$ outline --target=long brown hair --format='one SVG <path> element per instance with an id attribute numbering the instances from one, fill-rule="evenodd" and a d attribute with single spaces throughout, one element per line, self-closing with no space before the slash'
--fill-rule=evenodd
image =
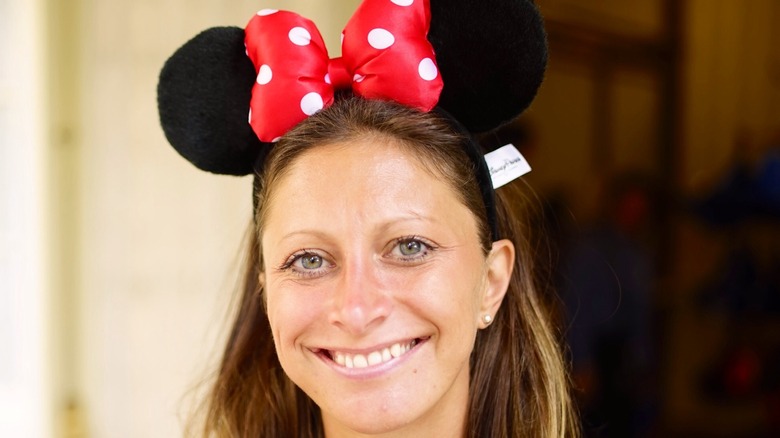
<path id="1" fill-rule="evenodd" d="M 266 211 L 276 184 L 297 157 L 316 146 L 358 139 L 390 139 L 409 151 L 428 169 L 446 182 L 476 217 L 483 250 L 486 255 L 492 243 L 484 205 L 475 176 L 474 166 L 464 151 L 464 144 L 470 140 L 453 128 L 450 122 L 433 113 L 422 113 L 393 103 L 345 98 L 301 123 L 284 137 L 267 157 L 256 187 L 258 207 L 255 218 L 255 232 L 251 234 L 242 296 L 218 373 L 207 402 L 203 428 L 203 436 L 237 437 L 322 437 L 323 431 L 319 407 L 285 375 L 277 358 L 265 309 L 263 291 L 258 279 L 264 265 L 259 243 Z M 535 280 L 530 235 L 522 207 L 527 203 L 517 182 L 496 191 L 499 234 L 514 243 L 517 253 L 513 275 L 506 295 L 492 325 L 478 332 L 470 364 L 470 399 L 466 431 L 469 437 L 556 437 L 577 435 L 576 423 L 570 401 L 565 370 L 548 315 Z"/>

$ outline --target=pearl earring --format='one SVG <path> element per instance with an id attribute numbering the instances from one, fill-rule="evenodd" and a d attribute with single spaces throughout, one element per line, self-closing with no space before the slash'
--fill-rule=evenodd
<path id="1" fill-rule="evenodd" d="M 492 322 L 492 316 L 488 314 L 485 314 L 482 319 L 483 319 L 483 321 L 486 326 L 491 324 Z"/>

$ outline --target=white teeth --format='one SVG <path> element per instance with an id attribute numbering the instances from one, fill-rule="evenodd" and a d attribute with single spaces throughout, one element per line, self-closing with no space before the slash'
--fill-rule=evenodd
<path id="1" fill-rule="evenodd" d="M 367 359 L 368 359 L 368 365 L 376 365 L 383 362 L 382 352 L 375 352 L 377 351 L 370 353 Z"/>
<path id="2" fill-rule="evenodd" d="M 331 356 L 334 362 L 347 368 L 364 368 L 370 366 L 378 365 L 399 357 L 406 353 L 417 344 L 416 339 L 406 343 L 397 343 L 383 349 L 372 352 L 367 355 L 359 354 L 352 354 L 335 351 L 331 351 Z"/>
<path id="3" fill-rule="evenodd" d="M 364 368 L 368 366 L 368 362 L 365 356 L 364 356 L 360 354 L 355 354 L 353 357 L 353 363 L 355 368 Z"/>

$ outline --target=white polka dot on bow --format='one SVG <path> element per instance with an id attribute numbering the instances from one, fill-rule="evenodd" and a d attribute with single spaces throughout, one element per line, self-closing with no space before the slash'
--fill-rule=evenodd
<path id="1" fill-rule="evenodd" d="M 289 31 L 288 36 L 291 42 L 296 45 L 301 46 L 306 46 L 310 44 L 311 40 L 311 35 L 305 28 L 301 27 L 294 27 Z"/>
<path id="2" fill-rule="evenodd" d="M 273 74 L 270 66 L 264 64 L 260 67 L 256 82 L 260 85 L 266 85 L 272 80 Z"/>
<path id="3" fill-rule="evenodd" d="M 353 82 L 358 83 L 362 82 L 365 78 L 365 76 L 356 73 L 353 77 Z"/>
<path id="4" fill-rule="evenodd" d="M 379 28 L 375 28 L 369 32 L 368 37 L 368 41 L 370 45 L 374 48 L 378 50 L 382 50 L 387 48 L 393 45 L 395 41 L 395 38 L 392 33 L 385 29 Z"/>
<path id="5" fill-rule="evenodd" d="M 392 2 L 393 3 L 400 6 L 411 6 L 414 2 L 414 0 L 391 0 Z"/>
<path id="6" fill-rule="evenodd" d="M 274 9 L 263 9 L 257 12 L 258 17 L 259 16 L 266 16 L 274 14 L 278 12 L 278 10 Z"/>
<path id="7" fill-rule="evenodd" d="M 310 116 L 316 113 L 321 110 L 324 106 L 324 102 L 322 96 L 315 92 L 310 92 L 303 97 L 300 103 L 301 110 L 308 116 Z"/>
<path id="8" fill-rule="evenodd" d="M 329 73 L 324 76 L 324 82 L 328 84 L 332 84 Z"/>
<path id="9" fill-rule="evenodd" d="M 252 110 L 250 107 L 248 115 L 248 123 L 251 124 L 252 120 Z"/>
<path id="10" fill-rule="evenodd" d="M 425 58 L 419 63 L 418 68 L 418 72 L 421 78 L 427 81 L 431 81 L 435 79 L 438 75 L 438 70 L 435 64 L 431 58 Z"/>

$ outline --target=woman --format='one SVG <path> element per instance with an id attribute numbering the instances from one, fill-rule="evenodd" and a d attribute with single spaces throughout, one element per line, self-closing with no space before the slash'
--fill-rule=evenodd
<path id="1" fill-rule="evenodd" d="M 232 173 L 245 160 L 255 174 L 255 214 L 243 295 L 210 398 L 203 432 L 207 436 L 288 437 L 394 436 L 553 437 L 575 435 L 564 369 L 552 330 L 534 283 L 529 230 L 522 227 L 517 182 L 494 192 L 487 165 L 468 131 L 483 124 L 496 126 L 507 114 L 527 105 L 542 77 L 538 70 L 533 91 L 523 87 L 509 97 L 521 102 L 497 103 L 486 122 L 485 113 L 469 107 L 494 101 L 491 78 L 481 78 L 483 100 L 444 106 L 481 81 L 472 74 L 460 90 L 457 76 L 447 74 L 453 39 L 472 24 L 469 2 L 451 2 L 464 13 L 445 15 L 442 3 L 430 3 L 432 22 L 421 34 L 431 40 L 446 88 L 433 86 L 434 104 L 407 101 L 406 97 L 368 98 L 359 84 L 373 80 L 358 67 L 346 67 L 353 91 L 283 91 L 296 96 L 316 94 L 329 104 L 307 113 L 307 96 L 299 104 L 309 117 L 292 122 L 269 123 L 275 112 L 256 103 L 280 74 L 276 64 L 257 51 L 251 23 L 246 30 L 246 51 L 253 64 L 248 81 L 255 91 L 248 105 L 254 135 L 264 146 L 253 156 L 244 145 L 236 148 L 236 134 L 207 118 L 229 112 L 212 106 L 230 92 L 210 93 L 209 105 L 191 104 L 205 87 L 192 87 L 191 60 L 205 51 L 202 42 L 179 50 L 162 72 L 159 89 L 161 120 L 171 143 L 197 166 L 221 173 Z M 543 37 L 535 7 L 523 1 L 481 3 L 507 25 L 529 15 Z M 282 24 L 265 22 L 259 28 L 280 27 L 289 38 L 273 44 L 292 47 L 316 41 L 305 23 L 284 15 Z M 363 5 L 391 8 L 373 14 L 382 18 L 400 7 L 421 7 L 419 18 L 427 15 L 428 2 L 405 0 L 367 0 Z M 213 143 L 220 128 L 233 140 L 212 157 Z M 338 83 L 332 65 L 312 74 Z M 194 143 L 190 138 L 206 126 L 208 133 Z M 436 17 L 446 17 L 451 27 L 437 27 Z M 468 53 L 460 53 L 459 67 L 468 66 Z M 393 63 L 394 74 L 403 75 L 404 66 Z M 232 47 L 238 46 L 230 36 L 219 40 Z M 274 16 L 277 11 L 260 11 L 258 17 Z M 205 80 L 207 89 L 222 72 Z M 208 57 L 213 65 L 233 64 Z M 496 63 L 508 53 L 493 53 Z M 201 109 L 212 109 L 204 120 Z M 348 24 L 346 50 L 352 29 Z"/>
<path id="2" fill-rule="evenodd" d="M 509 210 L 514 187 L 507 186 L 497 191 L 498 232 L 507 238 L 493 242 L 473 166 L 463 149 L 470 140 L 454 131 L 443 117 L 377 101 L 346 99 L 299 124 L 270 152 L 263 175 L 244 294 L 213 394 L 208 429 L 230 436 L 322 436 L 350 436 L 345 429 L 367 434 L 406 428 L 406 436 L 563 436 L 572 421 L 564 373 L 554 339 L 533 282 L 531 257 L 526 242 L 528 235 Z"/>

